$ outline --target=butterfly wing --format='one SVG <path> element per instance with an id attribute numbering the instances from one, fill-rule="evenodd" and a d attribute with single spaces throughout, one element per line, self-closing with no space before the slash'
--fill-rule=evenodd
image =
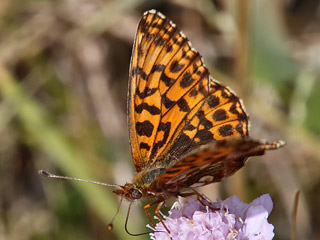
<path id="1" fill-rule="evenodd" d="M 182 155 L 192 151 L 200 146 L 215 140 L 219 140 L 248 135 L 248 119 L 239 99 L 227 88 L 219 84 L 211 78 L 207 69 L 204 65 L 200 54 L 192 48 L 190 43 L 183 33 L 179 31 L 175 24 L 161 14 L 153 10 L 145 13 L 139 24 L 134 44 L 130 68 L 128 100 L 128 117 L 129 133 L 133 162 L 137 171 L 164 166 L 172 166 Z"/>
<path id="2" fill-rule="evenodd" d="M 283 146 L 285 142 L 279 141 L 270 144 L 253 140 L 248 137 L 244 137 L 223 141 L 218 141 L 201 149 L 201 152 L 190 153 L 164 172 L 153 181 L 149 188 L 156 192 L 165 189 L 169 192 L 179 192 L 182 188 L 203 186 L 214 182 L 218 182 L 227 177 L 232 175 L 244 165 L 248 157 L 263 155 L 267 149 L 276 149 Z"/>

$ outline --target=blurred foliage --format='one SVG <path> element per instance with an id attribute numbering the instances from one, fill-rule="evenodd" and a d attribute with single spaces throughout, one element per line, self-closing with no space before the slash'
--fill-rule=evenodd
<path id="1" fill-rule="evenodd" d="M 55 173 L 109 183 L 123 184 L 134 176 L 134 171 L 131 163 L 126 124 L 126 103 L 128 71 L 132 45 L 137 24 L 144 11 L 155 8 L 173 20 L 187 35 L 195 47 L 203 56 L 206 64 L 215 78 L 234 89 L 243 98 L 252 123 L 251 134 L 254 138 L 274 140 L 283 139 L 288 143 L 285 148 L 251 160 L 244 169 L 225 181 L 205 187 L 200 190 L 213 199 L 237 194 L 243 201 L 250 201 L 264 193 L 270 193 L 274 202 L 274 208 L 270 220 L 275 227 L 276 239 L 290 239 L 292 232 L 297 232 L 297 239 L 319 239 L 320 163 L 320 81 L 320 17 L 319 13 L 320 5 L 317 0 L 295 0 L 289 1 L 245 0 L 233 1 L 214 0 L 186 1 L 176 0 L 132 1 L 82 0 L 38 1 L 1 0 L 0 8 L 0 150 L 0 239 L 14 240 L 19 239 L 49 240 L 58 239 L 133 239 L 125 232 L 124 223 L 128 204 L 124 202 L 120 212 L 114 223 L 114 231 L 108 232 L 106 227 L 115 213 L 119 201 L 109 188 L 78 182 L 43 179 L 37 173 L 37 169 L 45 169 Z M 132 233 L 141 233 L 149 230 L 143 227 L 148 223 L 140 203 L 133 207 L 128 227 Z M 301 190 L 296 221 L 296 226 L 293 230 L 291 219 L 295 193 Z M 141 236 L 135 239 L 149 239 Z"/>

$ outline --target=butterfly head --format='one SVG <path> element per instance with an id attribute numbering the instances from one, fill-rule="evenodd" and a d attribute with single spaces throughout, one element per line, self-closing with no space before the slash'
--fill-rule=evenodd
<path id="1" fill-rule="evenodd" d="M 120 188 L 113 191 L 116 194 L 130 201 L 138 200 L 139 199 L 143 198 L 147 198 L 151 199 L 155 197 L 155 193 L 148 191 L 148 185 L 143 183 L 137 182 L 133 182 L 135 183 L 126 183 L 125 185 Z"/>
<path id="2" fill-rule="evenodd" d="M 119 189 L 114 190 L 113 192 L 118 195 L 125 198 L 126 199 L 131 201 L 140 199 L 141 198 L 145 195 L 145 191 L 144 190 L 141 186 L 131 183 L 127 183 Z"/>

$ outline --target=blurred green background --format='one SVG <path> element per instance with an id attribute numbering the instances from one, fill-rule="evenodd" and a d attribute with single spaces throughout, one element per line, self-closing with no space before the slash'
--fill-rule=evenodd
<path id="1" fill-rule="evenodd" d="M 298 239 L 320 239 L 320 10 L 319 0 L 270 0 L 215 0 L 179 0 L 163 1 L 123 0 L 119 1 L 95 0 L 0 0 L 0 190 L 0 239 L 10 240 L 101 239 L 148 239 L 148 236 L 132 238 L 125 233 L 124 222 L 128 204 L 124 202 L 120 214 L 114 222 L 114 231 L 108 232 L 106 228 L 117 208 L 119 200 L 112 192 L 111 188 L 76 182 L 45 179 L 37 174 L 38 169 L 44 169 L 54 173 L 109 183 L 123 184 L 135 175 L 131 161 L 126 119 L 126 101 L 129 63 L 134 36 L 138 22 L 144 11 L 155 8 L 175 22 L 201 54 L 212 75 L 221 82 L 231 87 L 244 101 L 251 120 L 251 134 L 255 139 L 286 140 L 286 147 L 257 158 L 252 158 L 245 167 L 228 180 L 199 189 L 213 200 L 237 194 L 243 202 L 249 202 L 264 193 L 269 193 L 274 201 L 274 208 L 269 220 L 275 227 L 275 239 L 292 239 L 295 232 Z M 143 203 L 136 203 L 133 208 L 129 222 L 129 232 L 138 233 L 149 231 L 144 227 L 148 222 L 143 212 Z M 296 190 L 301 190 L 296 219 L 292 213 Z M 292 228 L 294 218 L 297 226 Z"/>

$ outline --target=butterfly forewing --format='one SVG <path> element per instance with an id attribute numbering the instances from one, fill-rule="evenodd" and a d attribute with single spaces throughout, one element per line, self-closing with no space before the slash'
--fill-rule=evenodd
<path id="1" fill-rule="evenodd" d="M 210 76 L 208 70 L 203 64 L 200 54 L 192 48 L 190 42 L 177 28 L 174 23 L 155 11 L 149 11 L 144 15 L 139 24 L 133 50 L 130 71 L 128 102 L 129 129 L 133 160 L 137 173 L 147 167 L 152 169 L 152 165 L 161 165 L 169 167 L 174 164 L 181 154 L 192 151 L 198 147 L 214 140 L 220 140 L 233 137 L 248 135 L 248 120 L 239 100 L 230 90 L 214 81 Z"/>
<path id="2" fill-rule="evenodd" d="M 165 90 L 168 83 L 164 76 L 162 82 L 160 82 L 161 75 L 165 74 L 165 69 L 166 65 L 179 49 L 181 44 L 181 39 L 176 36 L 177 29 L 169 20 L 165 19 L 161 14 L 149 13 L 144 15 L 139 24 L 134 45 L 130 69 L 128 104 L 129 118 L 129 126 L 130 140 L 134 164 L 138 172 L 152 162 L 151 155 L 152 148 L 160 122 L 162 113 L 161 108 L 162 102 L 160 89 Z"/>

